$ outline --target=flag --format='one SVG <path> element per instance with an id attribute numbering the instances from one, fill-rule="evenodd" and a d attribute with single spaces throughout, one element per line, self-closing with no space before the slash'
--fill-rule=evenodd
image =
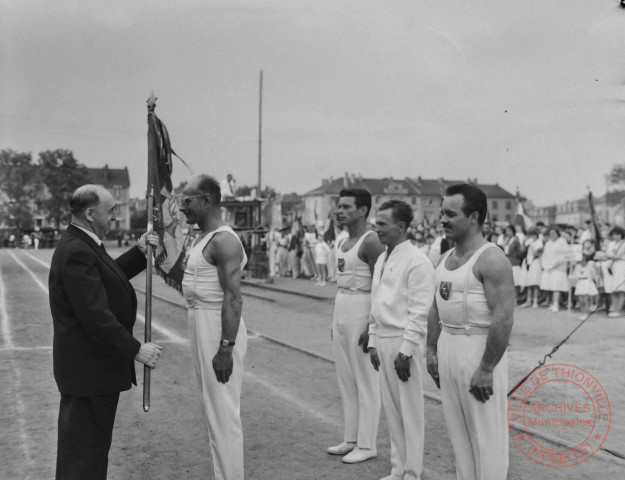
<path id="1" fill-rule="evenodd" d="M 185 246 L 185 237 L 178 218 L 178 206 L 174 194 L 171 177 L 172 171 L 172 154 L 177 156 L 171 147 L 167 129 L 154 113 L 155 99 L 152 95 L 148 101 L 148 191 L 152 186 L 154 198 L 152 223 L 154 231 L 158 233 L 162 245 L 157 249 L 155 261 L 156 270 L 166 283 L 181 292 L 184 272 Z"/>
<path id="2" fill-rule="evenodd" d="M 589 191 L 588 196 L 589 208 L 591 224 L 590 227 L 592 235 L 592 238 L 595 242 L 596 246 L 596 250 L 599 251 L 601 247 L 601 235 L 597 225 L 595 209 L 594 208 L 593 197 L 592 192 Z M 607 200 L 607 194 L 606 196 L 606 202 Z"/>
<path id="3" fill-rule="evenodd" d="M 517 205 L 517 210 L 515 218 L 515 224 L 521 227 L 521 228 L 524 233 L 533 226 L 533 222 L 526 214 L 524 210 L 523 204 L 517 192 L 517 199 L 516 197 Z"/>

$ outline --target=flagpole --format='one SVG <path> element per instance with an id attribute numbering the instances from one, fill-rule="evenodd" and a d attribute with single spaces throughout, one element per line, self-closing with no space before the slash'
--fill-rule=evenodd
<path id="1" fill-rule="evenodd" d="M 259 121 L 258 144 L 258 189 L 257 196 L 259 199 L 262 195 L 261 191 L 262 185 L 262 112 L 263 90 L 263 72 L 261 69 L 260 74 L 259 99 Z"/>
<path id="2" fill-rule="evenodd" d="M 151 170 L 156 163 L 154 160 L 158 154 L 156 143 L 157 143 L 155 127 L 152 116 L 156 105 L 156 98 L 152 93 L 150 97 L 147 101 L 148 111 L 148 172 L 147 195 L 147 232 L 152 231 L 154 227 L 153 222 L 153 203 L 154 199 L 153 172 Z M 151 342 L 152 291 L 152 247 L 149 242 L 146 242 L 147 251 L 146 282 L 145 315 L 145 342 Z M 143 403 L 143 408 L 144 412 L 148 412 L 150 407 L 150 368 L 144 364 Z"/>

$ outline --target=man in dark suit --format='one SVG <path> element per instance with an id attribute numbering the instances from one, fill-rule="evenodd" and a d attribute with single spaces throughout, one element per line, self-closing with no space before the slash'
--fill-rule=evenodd
<path id="1" fill-rule="evenodd" d="M 158 236 L 152 232 L 141 237 L 137 245 L 114 261 L 105 251 L 102 241 L 115 218 L 115 203 L 111 194 L 103 188 L 93 185 L 85 185 L 76 190 L 70 200 L 72 222 L 60 240 L 53 255 L 49 278 L 49 298 L 54 327 L 53 356 L 54 375 L 61 395 L 58 423 L 58 441 L 56 475 L 57 480 L 106 479 L 109 449 L 111 444 L 114 420 L 120 392 L 131 388 L 131 383 L 136 384 L 134 360 L 154 368 L 160 355 L 160 347 L 152 343 L 141 343 L 133 337 L 132 330 L 136 317 L 137 304 L 136 293 L 128 280 L 146 268 L 146 241 L 158 246 Z"/>

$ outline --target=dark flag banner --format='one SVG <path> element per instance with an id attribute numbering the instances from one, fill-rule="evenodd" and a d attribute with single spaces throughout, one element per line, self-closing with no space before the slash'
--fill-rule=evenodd
<path id="1" fill-rule="evenodd" d="M 515 217 L 515 224 L 521 228 L 524 233 L 526 233 L 528 229 L 533 226 L 533 222 L 525 212 L 524 207 L 522 201 L 520 197 L 517 192 L 516 201 L 517 205 L 517 209 Z"/>
<path id="2" fill-rule="evenodd" d="M 185 256 L 185 239 L 183 231 L 178 219 L 178 207 L 175 199 L 171 177 L 172 169 L 172 155 L 176 153 L 172 150 L 166 126 L 158 119 L 154 111 L 156 97 L 151 96 L 148 103 L 148 188 L 153 187 L 154 200 L 153 211 L 153 228 L 158 234 L 161 240 L 161 246 L 156 250 L 155 267 L 159 275 L 171 286 L 181 292 L 184 272 L 183 263 Z"/>
<path id="3" fill-rule="evenodd" d="M 592 237 L 596 244 L 596 250 L 599 251 L 601 247 L 601 236 L 597 224 L 592 192 L 589 191 L 588 196 L 590 217 L 591 223 L 590 227 L 592 232 Z M 607 193 L 606 195 L 606 203 L 607 201 Z"/>

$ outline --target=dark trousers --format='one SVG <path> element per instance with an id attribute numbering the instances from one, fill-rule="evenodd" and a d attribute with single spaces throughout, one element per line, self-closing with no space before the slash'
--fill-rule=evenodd
<path id="1" fill-rule="evenodd" d="M 114 421 L 119 398 L 119 393 L 90 397 L 78 397 L 61 394 L 58 423 L 58 438 L 56 476 L 56 480 L 106 480 L 108 463 L 108 454 L 111 444 Z"/>

